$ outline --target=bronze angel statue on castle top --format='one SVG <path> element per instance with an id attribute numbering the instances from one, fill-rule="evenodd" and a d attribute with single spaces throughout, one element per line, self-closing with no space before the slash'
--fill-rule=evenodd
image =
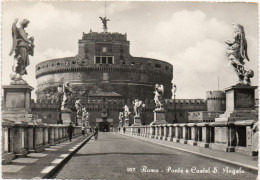
<path id="1" fill-rule="evenodd" d="M 12 26 L 12 34 L 13 44 L 11 50 L 9 54 L 11 56 L 14 52 L 14 64 L 12 70 L 13 70 L 13 74 L 11 74 L 11 84 L 26 84 L 26 83 L 22 78 L 22 76 L 27 74 L 26 67 L 30 64 L 29 59 L 29 55 L 33 56 L 34 54 L 34 39 L 33 37 L 27 38 L 28 35 L 25 30 L 29 23 L 29 20 L 25 19 L 24 19 L 20 22 L 20 26 L 18 29 L 16 25 L 18 21 L 16 18 Z"/>
<path id="2" fill-rule="evenodd" d="M 247 50 L 247 42 L 245 36 L 244 28 L 242 25 L 238 24 L 232 24 L 233 26 L 233 30 L 234 34 L 232 39 L 228 40 L 225 42 L 228 46 L 227 50 L 226 51 L 226 55 L 230 63 L 234 68 L 234 69 L 238 76 L 238 80 L 237 85 L 251 85 L 250 77 L 251 79 L 254 75 L 254 72 L 251 70 L 246 71 L 244 68 L 245 60 L 250 61 L 248 57 Z"/>

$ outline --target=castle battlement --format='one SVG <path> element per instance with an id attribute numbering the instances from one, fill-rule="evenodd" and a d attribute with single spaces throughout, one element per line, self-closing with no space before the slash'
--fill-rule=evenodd
<path id="1" fill-rule="evenodd" d="M 117 33 L 105 32 L 107 33 L 101 32 L 102 33 L 97 32 L 93 32 L 85 33 L 83 32 L 82 40 L 92 40 L 109 41 L 127 41 L 127 35 L 125 34 Z"/>
<path id="2" fill-rule="evenodd" d="M 176 99 L 176 102 L 174 106 L 174 101 L 171 99 L 166 99 L 165 101 L 166 103 L 164 108 L 173 110 L 175 105 L 177 109 L 183 108 L 181 109 L 195 109 L 197 110 L 202 109 L 206 109 L 206 101 L 202 99 Z M 130 109 L 134 106 L 132 102 L 134 100 L 126 99 L 119 99 L 109 100 L 105 101 L 96 99 L 90 100 L 85 99 L 81 99 L 81 102 L 83 106 L 92 107 L 92 106 L 101 107 L 105 107 L 109 108 L 114 107 L 123 108 L 124 105 L 128 105 Z M 32 102 L 32 107 L 35 108 L 40 108 L 57 107 L 58 109 L 59 103 L 57 99 L 56 99 L 37 99 L 36 103 Z M 147 99 L 143 101 L 145 105 L 145 108 L 152 109 L 150 110 L 155 109 L 155 104 L 153 99 Z M 69 100 L 70 104 L 70 108 L 74 108 L 74 104 L 72 101 L 76 102 L 75 101 L 76 99 L 74 98 Z"/>

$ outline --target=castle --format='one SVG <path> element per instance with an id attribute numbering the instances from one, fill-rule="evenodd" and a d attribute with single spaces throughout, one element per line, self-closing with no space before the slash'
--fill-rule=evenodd
<path id="1" fill-rule="evenodd" d="M 188 112 L 193 111 L 202 111 L 206 110 L 206 102 L 201 99 L 186 100 L 178 99 L 174 102 L 171 98 L 172 92 L 173 66 L 169 63 L 155 59 L 139 57 L 135 57 L 130 54 L 130 43 L 127 39 L 127 34 L 104 32 L 99 33 L 90 31 L 89 33 L 83 33 L 82 38 L 78 42 L 78 54 L 74 57 L 70 57 L 48 60 L 36 65 L 36 69 L 37 89 L 36 93 L 37 97 L 37 103 L 32 103 L 32 111 L 47 123 L 58 123 L 60 103 L 57 88 L 65 82 L 69 82 L 71 89 L 68 105 L 72 111 L 71 118 L 76 122 L 76 110 L 74 106 L 76 100 L 80 99 L 82 104 L 90 114 L 90 126 L 98 125 L 100 130 L 117 128 L 119 124 L 119 112 L 123 112 L 123 105 L 129 105 L 131 113 L 133 109 L 132 100 L 137 99 L 141 100 L 146 104 L 142 114 L 142 124 L 148 124 L 153 121 L 153 111 L 155 107 L 154 100 L 154 84 L 163 84 L 164 88 L 164 96 L 166 104 L 165 109 L 167 110 L 166 119 L 168 122 L 172 122 L 176 116 L 175 122 L 188 122 Z M 130 124 L 133 123 L 133 119 L 130 115 Z M 174 114 L 176 108 L 176 115 Z"/>

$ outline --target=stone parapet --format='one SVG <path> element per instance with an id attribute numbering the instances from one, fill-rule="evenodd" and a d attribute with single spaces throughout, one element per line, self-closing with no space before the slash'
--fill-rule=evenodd
<path id="1" fill-rule="evenodd" d="M 129 130 L 130 128 L 133 135 L 140 135 L 144 137 L 157 139 L 162 140 L 166 140 L 189 145 L 196 146 L 218 150 L 228 152 L 237 152 L 248 155 L 255 155 L 252 150 L 252 145 L 257 142 L 254 142 L 253 139 L 254 134 L 252 130 L 252 126 L 256 121 L 252 119 L 250 120 L 239 121 L 231 122 L 216 122 L 194 123 L 168 124 L 160 125 L 149 125 L 143 126 L 127 127 Z"/>
<path id="2" fill-rule="evenodd" d="M 28 153 L 33 152 L 40 152 L 50 145 L 54 145 L 54 140 L 62 141 L 66 139 L 67 126 L 63 125 L 54 125 L 44 124 L 40 122 L 24 122 L 12 121 L 4 119 L 2 121 L 2 164 L 6 164 L 16 157 L 25 157 Z M 78 136 L 81 135 L 81 127 L 74 127 L 74 136 Z M 55 129 L 59 130 L 59 136 L 55 136 Z"/>

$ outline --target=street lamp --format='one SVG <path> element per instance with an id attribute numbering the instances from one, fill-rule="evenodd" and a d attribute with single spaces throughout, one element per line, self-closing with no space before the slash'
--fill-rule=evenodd
<path id="1" fill-rule="evenodd" d="M 143 108 L 145 108 L 145 104 L 142 104 L 142 111 L 141 109 L 142 113 L 143 125 L 145 125 L 145 120 L 144 115 L 143 111 L 144 112 Z"/>
<path id="2" fill-rule="evenodd" d="M 177 122 L 176 113 L 176 102 L 175 102 L 177 87 L 175 83 L 173 87 L 174 97 L 174 118 L 173 123 L 176 122 Z"/>
<path id="3" fill-rule="evenodd" d="M 61 97 L 63 93 L 63 88 L 59 85 L 57 89 L 58 93 L 58 119 L 57 124 L 63 124 L 63 122 L 61 118 L 61 105 L 62 101 L 61 103 Z"/>

